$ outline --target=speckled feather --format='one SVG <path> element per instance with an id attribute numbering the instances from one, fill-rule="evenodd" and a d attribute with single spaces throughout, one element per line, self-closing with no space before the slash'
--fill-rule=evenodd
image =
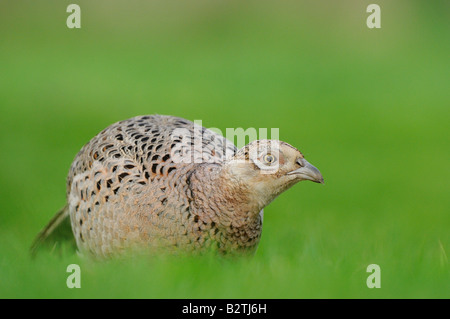
<path id="1" fill-rule="evenodd" d="M 192 122 L 176 117 L 155 115 L 137 117 L 111 125 L 100 133 L 81 149 L 71 167 L 67 183 L 68 206 L 72 227 L 80 251 L 88 251 L 98 256 L 107 256 L 133 246 L 147 245 L 155 248 L 180 246 L 185 249 L 190 250 L 209 247 L 214 244 L 222 251 L 256 246 L 261 233 L 261 221 L 256 219 L 254 227 L 233 227 L 231 216 L 226 216 L 228 209 L 219 206 L 222 200 L 211 200 L 211 197 L 220 197 L 214 191 L 214 172 L 224 161 L 226 157 L 235 154 L 237 148 L 222 136 L 204 128 L 195 128 Z M 192 162 L 196 159 L 194 140 L 187 143 L 182 137 L 174 138 L 174 130 L 181 128 L 187 129 L 195 139 L 202 137 L 201 153 L 199 163 L 175 163 L 171 156 L 178 151 L 179 156 Z"/>

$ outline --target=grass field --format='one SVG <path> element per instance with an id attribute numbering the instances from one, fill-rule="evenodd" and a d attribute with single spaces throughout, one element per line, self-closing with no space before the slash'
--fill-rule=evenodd
<path id="1" fill-rule="evenodd" d="M 450 169 L 449 124 L 450 115 L 450 25 L 448 1 L 377 1 L 382 9 L 382 29 L 371 30 L 366 27 L 368 1 L 317 2 L 283 1 L 194 1 L 190 2 L 134 1 L 123 3 L 80 0 L 83 28 L 76 30 L 66 28 L 66 1 L 1 1 L 0 6 L 0 298 L 407 298 L 450 298 Z M 34 236 L 65 202 L 65 179 L 74 156 L 85 143 L 109 124 L 138 115 L 155 113 L 180 116 L 192 120 L 202 120 L 205 127 L 230 128 L 280 128 L 280 139 L 298 147 L 325 177 L 325 186 L 304 181 L 280 196 L 265 211 L 263 236 L 256 255 L 252 259 L 226 260 L 211 257 L 136 259 L 124 261 L 93 262 L 67 250 L 61 257 L 44 253 L 31 261 L 27 251 Z M 66 288 L 67 264 L 78 263 L 82 270 L 81 289 Z M 366 285 L 368 264 L 381 266 L 381 289 L 369 289 Z"/>

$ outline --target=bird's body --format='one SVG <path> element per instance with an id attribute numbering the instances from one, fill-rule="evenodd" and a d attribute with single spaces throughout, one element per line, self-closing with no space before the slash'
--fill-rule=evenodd
<path id="1" fill-rule="evenodd" d="M 280 193 L 300 180 L 289 175 L 297 166 L 288 171 L 281 170 L 290 156 L 296 156 L 294 161 L 305 161 L 300 152 L 287 143 L 265 140 L 252 143 L 238 151 L 234 145 L 222 136 L 184 119 L 170 116 L 153 115 L 136 117 L 113 124 L 101 132 L 82 148 L 73 162 L 67 180 L 67 206 L 41 234 L 38 241 L 45 239 L 62 220 L 70 215 L 70 224 L 79 250 L 100 257 L 107 257 L 137 248 L 150 251 L 163 250 L 202 251 L 213 248 L 223 253 L 242 253 L 255 251 L 260 239 L 262 230 L 262 209 Z M 282 155 L 279 155 L 280 168 L 269 174 L 261 174 L 261 170 L 255 164 L 259 154 L 253 155 L 252 150 L 269 149 L 275 150 L 275 143 Z"/>

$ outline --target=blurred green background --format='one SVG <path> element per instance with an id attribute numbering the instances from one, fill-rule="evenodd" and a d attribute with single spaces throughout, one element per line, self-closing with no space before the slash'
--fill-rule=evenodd
<path id="1" fill-rule="evenodd" d="M 450 3 L 446 1 L 376 1 L 381 7 L 381 29 L 366 28 L 366 8 L 372 1 L 79 1 L 82 29 L 66 28 L 66 8 L 72 1 L 0 1 L 0 197 L 0 298 L 90 298 L 450 298 L 450 205 L 449 201 L 450 37 Z M 225 260 L 208 257 L 92 262 L 68 251 L 61 256 L 43 253 L 32 261 L 27 250 L 34 236 L 65 202 L 65 180 L 70 164 L 79 149 L 108 124 L 138 115 L 155 113 L 202 120 L 205 127 L 230 128 L 279 128 L 281 139 L 299 148 L 324 174 L 326 185 L 303 182 L 283 194 L 265 209 L 264 231 L 257 254 L 253 259 Z M 75 262 L 82 268 L 81 289 L 66 288 L 66 267 Z M 381 289 L 366 288 L 367 266 L 374 263 L 381 266 Z"/>

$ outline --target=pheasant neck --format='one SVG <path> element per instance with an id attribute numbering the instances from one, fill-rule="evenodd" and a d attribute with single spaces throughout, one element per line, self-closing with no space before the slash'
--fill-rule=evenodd
<path id="1" fill-rule="evenodd" d="M 193 173 L 190 178 L 190 187 L 194 203 L 196 210 L 225 226 L 231 225 L 236 228 L 241 227 L 250 228 L 260 223 L 259 218 L 259 212 L 264 208 L 265 203 L 256 199 L 251 189 L 246 185 L 240 182 L 231 175 L 220 165 L 216 164 L 204 164 Z"/>

